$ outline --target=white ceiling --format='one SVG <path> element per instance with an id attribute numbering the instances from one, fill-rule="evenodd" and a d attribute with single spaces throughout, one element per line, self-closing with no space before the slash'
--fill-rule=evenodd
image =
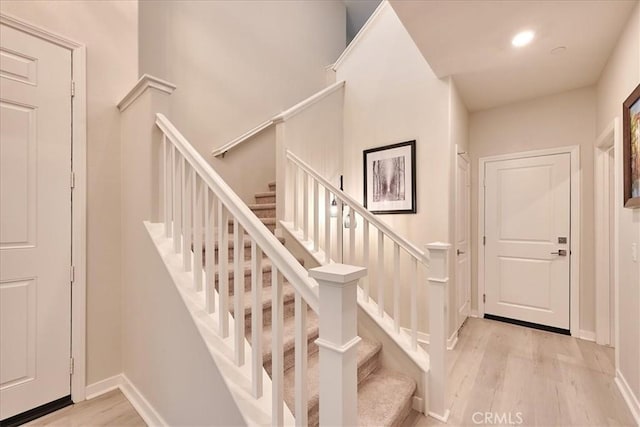
<path id="1" fill-rule="evenodd" d="M 595 84 L 637 0 L 582 0 L 554 1 L 481 0 L 435 1 L 391 0 L 391 4 L 435 73 L 438 77 L 453 76 L 462 97 L 471 112 L 527 99 Z M 525 29 L 535 30 L 536 36 L 531 45 L 518 49 L 511 47 L 511 39 L 518 32 Z M 560 46 L 566 46 L 564 53 L 550 54 L 551 50 Z"/>
<path id="2" fill-rule="evenodd" d="M 346 8 L 347 34 L 347 45 L 352 40 L 379 4 L 380 4 L 381 0 L 342 0 Z"/>

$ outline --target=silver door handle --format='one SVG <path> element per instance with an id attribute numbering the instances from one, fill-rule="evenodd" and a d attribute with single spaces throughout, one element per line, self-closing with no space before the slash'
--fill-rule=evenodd
<path id="1" fill-rule="evenodd" d="M 457 249 L 457 255 L 465 254 L 465 252 L 463 251 L 459 251 L 461 250 Z"/>
<path id="2" fill-rule="evenodd" d="M 563 249 L 561 249 L 556 252 L 551 252 L 552 255 L 566 256 L 567 255 L 567 251 Z"/>

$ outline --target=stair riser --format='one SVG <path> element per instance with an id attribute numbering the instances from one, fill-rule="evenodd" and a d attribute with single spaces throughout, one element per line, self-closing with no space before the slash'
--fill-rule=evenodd
<path id="1" fill-rule="evenodd" d="M 276 216 L 276 212 L 274 208 L 270 208 L 260 209 L 254 208 L 252 210 L 257 217 L 260 218 L 275 218 Z"/>
<path id="2" fill-rule="evenodd" d="M 284 371 L 292 368 L 295 364 L 295 345 L 292 348 L 284 352 Z M 315 343 L 315 341 L 318 337 L 317 333 L 312 335 L 308 336 L 308 344 L 307 342 L 308 354 L 309 356 L 318 352 L 318 347 Z M 264 358 L 263 362 L 263 366 L 269 375 L 271 377 L 272 371 L 271 355 L 269 354 Z"/>
<path id="3" fill-rule="evenodd" d="M 271 287 L 271 268 L 263 268 L 262 279 L 263 287 Z M 251 270 L 244 270 L 244 284 L 243 291 L 247 292 L 251 290 Z M 229 272 L 228 287 L 229 285 L 229 295 L 234 295 L 235 291 L 234 273 L 232 269 Z M 219 289 L 218 274 L 216 274 L 215 279 L 215 287 L 217 291 Z"/>
<path id="4" fill-rule="evenodd" d="M 244 246 L 243 250 L 243 254 L 244 260 L 248 260 L 247 261 L 251 259 L 251 246 Z M 229 262 L 233 261 L 235 258 L 235 250 L 233 247 L 229 247 L 227 252 L 228 254 L 228 258 Z M 215 254 L 217 258 L 219 252 L 218 247 L 216 247 Z M 262 256 L 264 259 L 266 256 L 263 251 Z"/>
<path id="5" fill-rule="evenodd" d="M 269 203 L 276 203 L 276 196 L 274 195 L 270 195 L 268 196 L 257 196 L 255 197 L 256 203 L 260 204 Z"/>
<path id="6" fill-rule="evenodd" d="M 269 230 L 273 233 L 275 230 L 275 224 L 265 224 Z M 232 221 L 229 225 L 228 230 L 231 235 L 234 232 L 233 227 L 234 229 Z M 272 217 L 276 216 L 275 215 L 275 212 L 274 214 Z"/>
<path id="7" fill-rule="evenodd" d="M 274 183 L 270 183 L 269 186 L 269 191 L 276 191 L 276 184 Z"/>
<path id="8" fill-rule="evenodd" d="M 295 298 L 290 298 L 284 301 L 283 306 L 283 317 L 286 318 L 293 316 L 295 311 Z M 262 315 L 262 326 L 270 326 L 272 323 L 272 306 L 268 306 L 263 308 Z M 245 313 L 245 325 L 246 331 L 251 331 L 252 319 L 252 312 L 248 310 Z M 263 289 L 263 292 L 272 292 L 272 287 Z"/>
<path id="9" fill-rule="evenodd" d="M 357 376 L 358 385 L 380 366 L 380 352 L 378 352 L 366 362 L 358 367 Z M 319 404 L 318 400 L 314 400 L 309 402 L 308 413 L 308 425 L 316 427 L 319 425 Z M 289 409 L 293 411 L 293 407 Z"/>

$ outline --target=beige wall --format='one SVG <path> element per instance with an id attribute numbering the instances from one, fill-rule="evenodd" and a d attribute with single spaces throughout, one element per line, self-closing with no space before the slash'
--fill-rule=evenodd
<path id="1" fill-rule="evenodd" d="M 87 45 L 87 189 L 88 193 L 87 236 L 87 383 L 90 384 L 121 372 L 120 259 L 120 152 L 119 113 L 115 105 L 137 78 L 137 22 L 138 6 L 136 1 L 113 1 L 107 2 L 85 1 L 19 1 L 3 0 L 0 4 L 0 11 Z"/>
<path id="2" fill-rule="evenodd" d="M 237 170 L 264 170 L 273 172 L 270 180 L 275 179 L 275 157 L 268 143 L 243 155 L 230 153 L 223 159 L 213 159 L 209 152 L 325 87 L 325 67 L 334 62 L 345 46 L 346 19 L 344 3 L 336 0 L 290 1 L 169 1 L 145 0 L 140 3 L 140 73 L 148 73 L 170 81 L 178 87 L 172 98 L 171 120 L 208 161 L 215 167 L 244 200 L 251 201 L 255 192 L 266 190 L 265 173 L 237 174 Z"/>
<path id="3" fill-rule="evenodd" d="M 472 307 L 477 308 L 477 285 L 478 185 L 478 159 L 482 157 L 541 149 L 576 145 L 580 146 L 581 184 L 581 247 L 580 270 L 580 330 L 595 332 L 594 236 L 593 179 L 593 145 L 595 138 L 596 98 L 595 88 L 589 87 L 473 113 L 470 117 L 470 148 L 472 172 L 471 178 L 472 186 Z"/>
<path id="4" fill-rule="evenodd" d="M 634 262 L 631 257 L 631 247 L 633 243 L 640 246 L 640 209 L 633 210 L 622 208 L 622 201 L 618 198 L 616 207 L 619 224 L 619 244 L 617 248 L 619 259 L 618 271 L 619 289 L 619 364 L 618 369 L 629 385 L 638 400 L 640 398 L 640 263 Z M 623 101 L 640 82 L 640 6 L 636 6 L 603 72 L 597 87 L 597 134 L 602 133 L 615 117 L 621 118 Z M 616 173 L 622 183 L 621 148 L 616 146 Z"/>
<path id="5" fill-rule="evenodd" d="M 358 49 L 353 50 L 337 70 L 337 80 L 346 80 L 344 103 L 344 160 L 345 190 L 357 200 L 363 200 L 363 150 L 370 148 L 416 139 L 417 189 L 417 214 L 378 215 L 379 219 L 390 225 L 394 230 L 420 247 L 431 241 L 449 241 L 451 152 L 449 121 L 449 83 L 436 78 L 391 7 L 386 5 L 374 23 L 359 41 Z M 403 297 L 401 322 L 404 327 L 409 324 L 409 299 L 410 291 L 408 280 L 401 280 Z M 420 285 L 419 330 L 427 332 L 425 287 Z M 392 286 L 386 285 L 387 310 L 392 314 Z M 372 282 L 380 277 L 373 261 L 368 274 Z M 375 237 L 371 237 L 370 255 L 376 254 Z M 391 245 L 387 243 L 388 259 L 392 259 Z M 408 272 L 408 264 L 401 264 L 401 272 Z M 421 284 L 425 277 L 419 277 Z"/>

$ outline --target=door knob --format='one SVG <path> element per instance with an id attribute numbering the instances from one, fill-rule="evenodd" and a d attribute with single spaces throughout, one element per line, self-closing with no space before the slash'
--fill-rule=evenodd
<path id="1" fill-rule="evenodd" d="M 567 255 L 567 251 L 563 249 L 561 249 L 556 252 L 551 252 L 552 255 L 566 256 Z"/>
<path id="2" fill-rule="evenodd" d="M 465 254 L 465 252 L 463 251 L 459 251 L 461 250 L 457 249 L 457 255 Z"/>

